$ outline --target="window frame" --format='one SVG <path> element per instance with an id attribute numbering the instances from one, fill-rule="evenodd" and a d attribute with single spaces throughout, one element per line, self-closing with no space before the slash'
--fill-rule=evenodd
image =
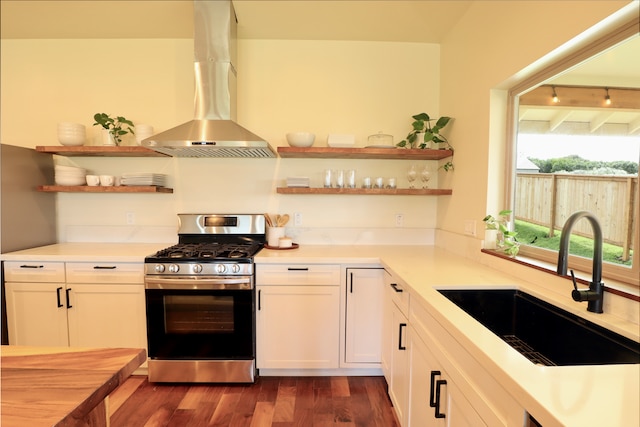
<path id="1" fill-rule="evenodd" d="M 518 130 L 519 97 L 573 67 L 578 65 L 603 52 L 634 37 L 640 37 L 640 16 L 630 14 L 631 18 L 615 26 L 609 31 L 590 41 L 583 40 L 580 47 L 563 57 L 553 61 L 514 86 L 507 91 L 506 169 L 508 178 L 505 184 L 505 205 L 514 208 L 516 172 L 516 150 Z M 640 221 L 637 214 L 635 220 L 635 228 L 632 238 L 634 251 L 634 255 L 631 268 L 607 263 L 603 263 L 603 282 L 607 279 L 613 280 L 636 287 L 640 287 L 640 254 L 638 250 L 640 242 Z M 555 264 L 558 256 L 557 251 L 522 245 L 519 253 L 524 256 L 545 262 Z M 568 262 L 570 268 L 585 272 L 591 272 L 593 260 L 570 255 Z M 640 185 L 635 187 L 635 213 L 639 213 Z"/>

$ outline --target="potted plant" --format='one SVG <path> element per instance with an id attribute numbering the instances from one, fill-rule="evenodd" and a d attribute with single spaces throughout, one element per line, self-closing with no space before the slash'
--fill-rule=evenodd
<path id="1" fill-rule="evenodd" d="M 133 122 L 121 116 L 117 116 L 115 119 L 104 113 L 97 113 L 93 116 L 95 121 L 94 126 L 102 126 L 103 129 L 107 130 L 109 134 L 116 146 L 120 145 L 122 136 L 128 133 L 135 134 Z"/>
<path id="2" fill-rule="evenodd" d="M 427 113 L 421 113 L 411 117 L 415 120 L 412 124 L 412 129 L 405 139 L 395 145 L 402 148 L 411 148 L 426 149 L 431 148 L 435 149 L 442 148 L 447 148 L 453 151 L 453 147 L 449 143 L 446 137 L 439 132 L 448 125 L 452 118 L 447 116 L 440 117 L 432 127 L 431 122 L 436 119 L 431 119 Z M 447 171 L 454 169 L 452 161 L 449 161 L 439 167 Z M 441 144 L 446 144 L 447 147 L 439 146 Z"/>
<path id="3" fill-rule="evenodd" d="M 415 148 L 424 149 L 432 147 L 439 148 L 438 144 L 446 143 L 448 147 L 442 148 L 452 148 L 446 138 L 440 132 L 452 119 L 446 116 L 440 117 L 432 127 L 431 122 L 436 119 L 431 119 L 429 115 L 425 113 L 421 113 L 411 117 L 415 120 L 412 124 L 413 129 L 407 136 L 405 140 L 400 141 L 396 146 L 406 148 Z"/>
<path id="4" fill-rule="evenodd" d="M 486 230 L 496 230 L 497 232 L 496 244 L 498 248 L 509 256 L 514 257 L 518 254 L 520 243 L 516 240 L 517 232 L 509 230 L 509 217 L 512 212 L 511 210 L 503 210 L 498 213 L 498 218 L 496 218 L 491 215 L 487 215 L 483 220 Z"/>

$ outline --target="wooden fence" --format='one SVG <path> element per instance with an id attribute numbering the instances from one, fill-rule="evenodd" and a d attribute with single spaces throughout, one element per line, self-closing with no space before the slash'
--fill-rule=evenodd
<path id="1" fill-rule="evenodd" d="M 633 228 L 638 217 L 636 210 L 635 196 L 638 183 L 638 175 L 622 176 L 581 175 L 567 174 L 548 174 L 544 173 L 532 174 L 518 173 L 516 183 L 515 213 L 516 219 L 548 227 L 552 237 L 555 230 L 561 230 L 565 222 L 572 213 L 582 210 L 590 211 L 597 216 L 602 227 L 604 242 L 623 247 L 623 260 L 628 261 L 632 247 Z M 593 237 L 592 229 L 588 221 L 578 221 L 572 232 L 587 237 Z"/>

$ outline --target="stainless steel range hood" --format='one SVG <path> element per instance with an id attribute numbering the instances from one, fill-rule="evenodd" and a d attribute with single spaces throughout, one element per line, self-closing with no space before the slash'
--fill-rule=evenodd
<path id="1" fill-rule="evenodd" d="M 237 23 L 234 9 L 230 0 L 194 0 L 195 78 L 196 89 L 195 98 L 195 119 L 142 140 L 142 146 L 176 157 L 237 157 L 258 158 L 275 157 L 275 152 L 266 141 L 236 123 L 236 70 L 234 66 L 236 62 L 236 35 Z"/>

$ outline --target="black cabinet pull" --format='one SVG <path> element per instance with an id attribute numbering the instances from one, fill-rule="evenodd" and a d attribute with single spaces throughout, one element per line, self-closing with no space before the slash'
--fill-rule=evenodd
<path id="1" fill-rule="evenodd" d="M 21 265 L 20 268 L 38 269 L 44 268 L 44 266 L 42 265 Z"/>
<path id="2" fill-rule="evenodd" d="M 390 285 L 395 291 L 396 292 L 400 293 L 404 291 L 400 288 L 398 286 L 396 283 L 391 283 Z"/>
<path id="3" fill-rule="evenodd" d="M 308 267 L 302 267 L 298 268 L 290 267 L 287 269 L 290 271 L 308 271 Z"/>
<path id="4" fill-rule="evenodd" d="M 446 414 L 440 412 L 441 392 L 441 386 L 446 385 L 448 381 L 444 380 L 437 380 L 436 382 L 435 411 L 435 418 L 445 418 Z"/>
<path id="5" fill-rule="evenodd" d="M 399 326 L 399 342 L 398 349 L 401 350 L 406 350 L 406 347 L 402 345 L 404 344 L 402 342 L 403 335 L 402 333 L 405 326 L 406 328 L 407 324 L 405 323 L 400 323 Z"/>
<path id="6" fill-rule="evenodd" d="M 350 293 L 353 293 L 353 272 L 351 272 L 350 275 Z"/>
<path id="7" fill-rule="evenodd" d="M 92 268 L 97 269 L 107 269 L 112 270 L 118 268 L 115 266 L 95 266 Z"/>
<path id="8" fill-rule="evenodd" d="M 71 288 L 67 288 L 66 291 L 66 298 L 67 308 L 72 308 L 72 305 L 70 303 L 70 294 Z"/>
<path id="9" fill-rule="evenodd" d="M 258 290 L 258 310 L 261 310 L 261 290 Z"/>
<path id="10" fill-rule="evenodd" d="M 63 304 L 61 302 L 61 296 L 60 292 L 63 288 L 62 287 L 58 287 L 56 290 L 57 300 L 57 306 L 58 308 L 63 307 Z"/>
<path id="11" fill-rule="evenodd" d="M 441 372 L 437 370 L 433 371 L 431 371 L 430 376 L 430 394 L 429 403 L 430 407 L 434 407 L 436 406 L 435 395 L 435 377 L 441 375 Z"/>

